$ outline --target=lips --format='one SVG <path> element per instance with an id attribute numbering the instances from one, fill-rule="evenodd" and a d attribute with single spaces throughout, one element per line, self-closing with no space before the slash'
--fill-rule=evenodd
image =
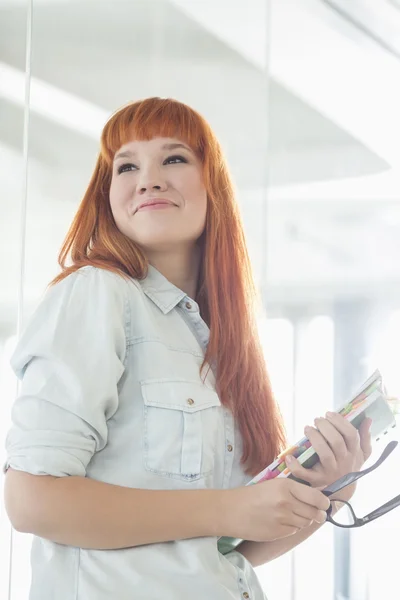
<path id="1" fill-rule="evenodd" d="M 140 204 L 137 208 L 135 212 L 137 212 L 141 209 L 148 206 L 163 205 L 167 205 L 176 206 L 174 203 L 166 199 L 156 198 L 154 199 L 148 200 Z"/>

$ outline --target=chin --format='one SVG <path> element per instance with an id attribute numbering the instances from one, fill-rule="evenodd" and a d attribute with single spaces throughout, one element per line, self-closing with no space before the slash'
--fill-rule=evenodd
<path id="1" fill-rule="evenodd" d="M 171 238 L 170 236 L 160 237 L 162 236 L 147 236 L 149 237 L 141 236 L 131 237 L 132 241 L 133 241 L 145 251 L 150 252 L 156 252 L 165 251 L 176 245 L 180 241 L 175 238 Z"/>
<path id="2" fill-rule="evenodd" d="M 133 231 L 126 228 L 122 231 L 123 234 L 145 251 L 150 252 L 157 252 L 169 250 L 175 246 L 184 245 L 186 246 L 195 244 L 199 237 L 198 232 L 188 232 L 186 229 L 186 236 L 182 236 L 182 228 L 176 231 L 175 231 L 170 227 L 168 228 L 162 227 L 160 231 L 155 231 L 156 227 L 154 227 L 145 232 L 143 227 L 140 231 Z"/>

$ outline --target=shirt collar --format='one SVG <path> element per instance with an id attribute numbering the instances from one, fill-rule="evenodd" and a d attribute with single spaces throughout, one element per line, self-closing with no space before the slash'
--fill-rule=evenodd
<path id="1" fill-rule="evenodd" d="M 186 294 L 166 279 L 156 268 L 149 264 L 148 267 L 148 274 L 146 278 L 138 281 L 143 291 L 149 299 L 153 301 L 164 314 L 168 313 L 178 305 L 186 296 Z"/>

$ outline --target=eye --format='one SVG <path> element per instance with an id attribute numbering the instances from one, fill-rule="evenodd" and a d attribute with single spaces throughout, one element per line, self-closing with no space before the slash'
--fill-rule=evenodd
<path id="1" fill-rule="evenodd" d="M 137 169 L 136 165 L 135 165 L 131 163 L 126 163 L 121 165 L 120 165 L 117 170 L 118 174 L 119 174 Z"/>
<path id="2" fill-rule="evenodd" d="M 186 163 L 188 162 L 186 158 L 182 156 L 178 155 L 173 155 L 175 156 L 171 156 L 166 159 L 163 164 L 173 164 Z"/>

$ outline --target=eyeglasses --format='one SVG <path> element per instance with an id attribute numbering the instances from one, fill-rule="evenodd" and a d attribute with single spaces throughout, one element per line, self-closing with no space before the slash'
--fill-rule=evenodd
<path id="1" fill-rule="evenodd" d="M 370 473 L 379 467 L 388 457 L 398 445 L 398 441 L 392 441 L 387 445 L 379 459 L 370 467 L 362 471 L 350 473 L 342 477 L 323 490 L 322 493 L 331 499 L 331 505 L 327 511 L 327 521 L 338 527 L 347 528 L 351 528 L 360 527 L 382 516 L 400 505 L 400 495 L 399 495 L 365 516 L 360 518 L 356 516 L 352 507 L 349 502 L 334 498 L 334 494 L 347 486 L 352 484 L 362 477 Z M 333 508 L 332 503 L 336 501 L 344 505 L 333 518 L 331 514 Z"/>

